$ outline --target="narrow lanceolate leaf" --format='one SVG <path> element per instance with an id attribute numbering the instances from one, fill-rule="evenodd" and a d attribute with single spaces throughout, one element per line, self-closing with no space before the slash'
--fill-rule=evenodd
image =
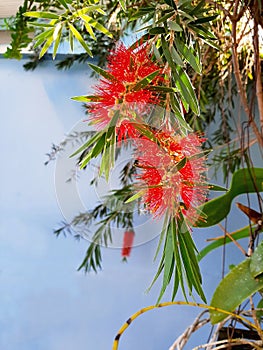
<path id="1" fill-rule="evenodd" d="M 186 292 L 184 282 L 184 275 L 182 263 L 180 254 L 179 249 L 178 233 L 175 218 L 171 218 L 171 224 L 170 222 L 173 239 L 173 248 L 176 264 L 176 274 L 175 278 L 178 280 L 178 284 L 175 280 L 173 294 L 173 299 L 176 295 L 177 291 L 175 288 L 181 286 L 184 297 L 187 300 Z"/>
<path id="2" fill-rule="evenodd" d="M 192 67 L 197 73 L 201 74 L 202 70 L 201 62 L 200 61 L 198 56 L 191 47 L 187 47 L 187 45 L 177 38 L 175 41 L 175 44 L 177 49 L 184 58 Z"/>
<path id="3" fill-rule="evenodd" d="M 186 236 L 190 234 L 188 233 L 183 233 L 178 235 L 179 243 L 180 250 L 186 274 L 187 279 L 187 283 L 190 291 L 191 291 L 192 285 L 194 287 L 200 297 L 205 301 L 205 296 L 202 289 L 201 284 L 201 277 L 200 272 L 196 258 L 195 252 L 194 251 L 190 244 L 189 246 L 187 243 L 189 241 L 189 237 Z"/>
<path id="4" fill-rule="evenodd" d="M 109 32 L 107 28 L 106 28 L 98 22 L 88 15 L 84 14 L 80 14 L 79 17 L 84 21 L 84 25 L 85 23 L 93 27 L 104 34 L 111 38 L 113 37 L 111 33 Z"/>
<path id="5" fill-rule="evenodd" d="M 166 4 L 170 6 L 174 9 L 177 10 L 177 8 L 175 2 L 172 0 L 164 0 Z"/>
<path id="6" fill-rule="evenodd" d="M 104 148 L 106 140 L 106 133 L 104 133 L 100 139 L 99 139 L 95 145 L 92 150 L 91 157 L 91 158 L 95 158 L 101 153 Z"/>
<path id="7" fill-rule="evenodd" d="M 108 80 L 115 82 L 118 82 L 118 80 L 111 74 L 99 67 L 93 64 L 89 63 L 88 64 L 90 67 L 92 69 L 97 73 L 102 76 Z"/>
<path id="8" fill-rule="evenodd" d="M 76 101 L 85 103 L 94 102 L 99 102 L 101 99 L 101 97 L 94 95 L 90 95 L 92 96 L 75 96 L 71 98 L 71 99 Z"/>
<path id="9" fill-rule="evenodd" d="M 44 56 L 44 55 L 52 44 L 53 40 L 53 36 L 50 36 L 46 41 L 40 52 L 39 57 L 40 58 Z"/>
<path id="10" fill-rule="evenodd" d="M 184 158 L 177 163 L 176 162 L 175 168 L 177 172 L 181 170 L 186 164 L 187 160 L 187 157 L 184 157 Z"/>
<path id="11" fill-rule="evenodd" d="M 190 126 L 185 120 L 181 105 L 177 98 L 178 97 L 174 94 L 171 94 L 171 95 L 170 99 L 173 112 L 174 112 L 175 116 L 172 113 L 171 118 L 172 125 L 174 124 L 178 124 L 179 122 L 179 125 L 181 128 L 182 133 L 186 135 L 187 134 L 186 132 L 187 130 L 190 131 L 192 130 Z"/>
<path id="12" fill-rule="evenodd" d="M 81 15 L 82 14 L 86 14 L 86 13 L 95 11 L 101 13 L 103 15 L 107 14 L 102 10 L 102 9 L 100 5 L 90 5 L 92 6 L 85 7 L 76 11 L 76 12 L 72 14 L 77 17 Z"/>
<path id="13" fill-rule="evenodd" d="M 74 48 L 74 40 L 73 36 L 72 31 L 69 30 L 69 35 L 68 33 L 69 37 L 69 43 L 71 51 L 73 52 Z"/>
<path id="14" fill-rule="evenodd" d="M 41 33 L 34 38 L 35 44 L 34 43 L 34 48 L 38 47 L 39 46 L 45 42 L 49 37 L 53 37 L 54 27 L 53 25 L 52 28 L 53 29 L 49 29 Z"/>
<path id="15" fill-rule="evenodd" d="M 123 11 L 126 11 L 126 0 L 119 0 L 119 2 Z"/>
<path id="16" fill-rule="evenodd" d="M 111 38 L 113 38 L 113 35 L 109 32 L 110 31 L 98 22 L 93 19 L 92 18 L 89 22 L 89 24 L 99 31 Z"/>
<path id="17" fill-rule="evenodd" d="M 79 32 L 72 24 L 68 23 L 69 28 L 72 33 L 82 46 L 88 54 L 92 57 L 93 57 L 92 53 L 89 48 L 85 42 L 83 38 Z"/>
<path id="18" fill-rule="evenodd" d="M 183 31 L 183 29 L 180 25 L 173 21 L 169 21 L 167 22 L 170 29 L 174 31 L 179 32 Z"/>
<path id="19" fill-rule="evenodd" d="M 84 24 L 87 31 L 93 39 L 94 40 L 96 41 L 97 39 L 94 33 L 92 28 L 89 24 L 85 22 Z"/>
<path id="20" fill-rule="evenodd" d="M 181 67 L 177 66 L 175 71 L 174 69 L 173 71 L 174 75 L 176 84 L 181 93 L 187 102 L 190 106 L 193 112 L 198 115 L 200 114 L 199 106 L 195 93 L 194 88 L 188 75 L 187 74 Z"/>
<path id="21" fill-rule="evenodd" d="M 166 32 L 165 28 L 164 27 L 160 27 L 160 26 L 158 27 L 154 27 L 149 30 L 149 34 L 153 35 L 160 34 L 165 34 Z"/>
<path id="22" fill-rule="evenodd" d="M 182 59 L 174 47 L 173 45 L 171 48 L 171 55 L 173 59 L 176 64 L 183 67 L 184 65 L 184 63 Z"/>
<path id="23" fill-rule="evenodd" d="M 63 28 L 62 23 L 58 23 L 55 28 L 53 35 L 54 44 L 53 53 L 53 59 L 55 59 L 57 51 L 59 45 L 61 40 L 62 30 Z"/>
<path id="24" fill-rule="evenodd" d="M 23 15 L 27 17 L 39 18 L 52 19 L 59 19 L 59 16 L 57 14 L 49 12 L 42 12 L 32 11 L 28 11 L 30 12 L 25 12 Z"/>
<path id="25" fill-rule="evenodd" d="M 66 10 L 69 9 L 68 6 L 68 4 L 66 0 L 58 0 L 60 3 Z"/>
<path id="26" fill-rule="evenodd" d="M 178 92 L 178 89 L 174 87 L 158 86 L 150 86 L 146 88 L 148 89 L 147 90 L 155 91 L 159 92 L 168 93 L 173 93 Z"/>
<path id="27" fill-rule="evenodd" d="M 158 70 L 154 71 L 156 72 L 151 73 L 135 84 L 131 89 L 131 91 L 138 91 L 143 89 L 152 82 L 155 77 L 159 74 L 160 74 L 160 71 Z"/>
<path id="28" fill-rule="evenodd" d="M 175 66 L 175 62 L 174 64 L 173 59 L 170 52 L 169 47 L 163 35 L 161 39 L 161 40 L 163 52 L 164 52 L 164 55 L 166 59 L 169 64 L 169 66 L 173 69 L 177 68 Z"/>
<path id="29" fill-rule="evenodd" d="M 147 189 L 142 189 L 144 190 L 141 190 L 135 194 L 125 201 L 125 203 L 129 203 L 135 200 L 136 200 L 144 195 L 147 191 Z"/>
<path id="30" fill-rule="evenodd" d="M 173 233 L 170 226 L 167 231 L 166 239 L 164 249 L 164 265 L 163 278 L 162 287 L 157 303 L 160 301 L 167 287 L 170 283 L 174 270 L 175 265 L 175 261 L 173 249 Z"/>
<path id="31" fill-rule="evenodd" d="M 103 136 L 104 132 L 105 131 L 102 131 L 98 132 L 86 142 L 76 151 L 71 155 L 70 156 L 70 157 L 74 157 L 75 156 L 81 152 L 82 152 L 90 147 L 95 143 Z"/>
<path id="32" fill-rule="evenodd" d="M 47 23 L 31 22 L 27 22 L 28 25 L 36 26 L 39 27 L 46 28 L 50 27 L 48 28 L 53 28 L 54 26 L 53 24 Z"/>
<path id="33" fill-rule="evenodd" d="M 250 296 L 256 292 L 263 288 L 263 277 L 255 278 L 253 277 L 250 268 L 251 260 L 252 259 L 248 258 L 242 262 L 231 270 L 220 283 L 216 289 L 212 298 L 210 306 L 217 308 L 230 312 L 232 312 L 244 301 Z M 225 319 L 227 315 L 219 311 L 214 310 L 210 310 L 210 319 L 212 324 L 215 324 Z M 260 260 L 260 266 L 263 270 L 263 260 Z"/>
<path id="34" fill-rule="evenodd" d="M 158 142 L 158 140 L 154 134 L 150 129 L 149 126 L 143 125 L 145 124 L 137 123 L 130 123 L 131 125 L 143 135 L 147 137 L 150 140 L 156 142 Z"/>

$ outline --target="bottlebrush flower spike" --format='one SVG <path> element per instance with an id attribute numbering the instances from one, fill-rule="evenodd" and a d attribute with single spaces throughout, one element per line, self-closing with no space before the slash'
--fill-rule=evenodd
<path id="1" fill-rule="evenodd" d="M 135 235 L 134 231 L 130 230 L 131 231 L 125 231 L 123 239 L 122 256 L 124 259 L 130 256 L 131 251 L 133 244 L 134 237 Z"/>
<path id="2" fill-rule="evenodd" d="M 171 215 L 177 215 L 180 209 L 183 214 L 193 224 L 199 215 L 196 208 L 205 202 L 208 189 L 204 173 L 207 169 L 205 163 L 205 157 L 202 152 L 201 145 L 204 140 L 194 133 L 183 136 L 167 131 L 154 131 L 157 142 L 150 141 L 144 137 L 136 140 L 137 144 L 137 149 L 135 155 L 141 172 L 137 178 L 141 181 L 137 184 L 141 187 L 145 188 L 145 194 L 142 199 L 147 209 L 156 216 L 161 216 L 168 210 Z"/>
<path id="3" fill-rule="evenodd" d="M 86 105 L 90 114 L 90 118 L 99 131 L 108 125 L 115 111 L 119 109 L 121 113 L 119 122 L 116 127 L 119 140 L 127 138 L 125 136 L 134 137 L 137 133 L 133 126 L 128 122 L 136 120 L 136 112 L 128 110 L 133 108 L 133 104 L 136 108 L 137 114 L 141 115 L 141 108 L 145 114 L 146 110 L 148 104 L 159 104 L 159 99 L 158 94 L 154 91 L 150 90 L 148 86 L 156 86 L 163 80 L 162 75 L 162 69 L 152 61 L 148 53 L 146 45 L 134 50 L 127 48 L 122 44 L 119 44 L 115 50 L 111 51 L 108 57 L 108 62 L 106 72 L 109 73 L 109 78 L 104 76 L 95 88 L 96 94 L 96 101 Z M 139 84 L 142 80 L 151 74 L 153 75 L 148 84 Z"/>

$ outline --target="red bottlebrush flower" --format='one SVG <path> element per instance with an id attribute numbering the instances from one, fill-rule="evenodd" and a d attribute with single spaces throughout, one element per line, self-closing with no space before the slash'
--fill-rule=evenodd
<path id="1" fill-rule="evenodd" d="M 202 154 L 201 145 L 204 140 L 194 133 L 189 134 L 186 136 L 176 135 L 169 131 L 155 131 L 156 142 L 143 138 L 137 140 L 137 150 L 135 155 L 142 170 L 138 178 L 142 182 L 146 185 L 146 192 L 143 198 L 146 208 L 156 216 L 161 216 L 168 210 L 172 214 L 176 214 L 180 208 L 182 212 L 192 223 L 197 218 L 198 214 L 195 208 L 205 202 L 208 188 L 204 174 L 206 170 L 205 162 L 205 158 Z"/>
<path id="2" fill-rule="evenodd" d="M 130 255 L 133 244 L 134 237 L 135 235 L 134 231 L 125 231 L 123 239 L 122 256 L 124 258 L 129 257 Z"/>
<path id="3" fill-rule="evenodd" d="M 127 138 L 125 136 L 134 137 L 137 133 L 133 126 L 128 122 L 140 122 L 136 118 L 136 114 L 141 116 L 142 112 L 147 113 L 147 104 L 159 104 L 159 98 L 156 92 L 149 89 L 149 85 L 155 86 L 162 80 L 162 69 L 153 62 L 148 54 L 147 47 L 143 46 L 134 50 L 127 48 L 121 43 L 116 49 L 111 52 L 108 58 L 108 65 L 105 71 L 115 78 L 111 79 L 102 78 L 97 86 L 95 86 L 96 96 L 98 101 L 88 105 L 88 110 L 90 114 L 90 118 L 99 131 L 108 125 L 116 110 L 120 110 L 120 119 L 116 127 L 119 140 Z M 161 72 L 152 80 L 150 84 L 141 88 L 132 89 L 135 85 L 148 75 L 159 70 Z M 134 104 L 137 114 L 133 111 Z"/>

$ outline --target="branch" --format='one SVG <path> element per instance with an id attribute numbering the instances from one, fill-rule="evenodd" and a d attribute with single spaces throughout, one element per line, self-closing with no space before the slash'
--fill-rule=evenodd
<path id="1" fill-rule="evenodd" d="M 242 81 L 241 79 L 239 66 L 237 48 L 238 47 L 237 40 L 237 22 L 236 20 L 232 18 L 232 36 L 233 40 L 232 49 L 232 58 L 234 69 L 234 73 L 237 85 L 238 90 L 244 110 L 248 117 L 249 122 L 252 127 L 254 133 L 260 146 L 263 147 L 263 137 L 258 129 L 258 128 L 255 122 L 248 104 L 247 98 L 246 94 L 242 85 Z"/>
<path id="2" fill-rule="evenodd" d="M 207 311 L 206 310 L 197 316 L 197 317 L 194 321 L 176 340 L 171 346 L 169 349 L 170 350 L 176 350 L 177 347 L 179 350 L 183 348 L 188 341 L 191 335 L 200 328 L 204 326 L 205 324 L 209 323 L 210 319 L 201 319 L 203 316 Z"/>
<path id="3" fill-rule="evenodd" d="M 254 34 L 253 39 L 255 66 L 255 70 L 256 88 L 256 92 L 258 104 L 259 117 L 262 137 L 263 137 L 263 93 L 262 88 L 261 73 L 261 66 L 259 50 L 259 42 L 258 25 L 259 25 L 257 20 L 255 16 L 254 23 Z"/>

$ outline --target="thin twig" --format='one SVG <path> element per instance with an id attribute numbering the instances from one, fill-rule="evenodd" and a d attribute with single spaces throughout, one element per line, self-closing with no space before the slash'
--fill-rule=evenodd
<path id="1" fill-rule="evenodd" d="M 237 40 L 237 22 L 232 16 L 232 36 L 233 40 L 232 49 L 232 58 L 234 69 L 234 73 L 238 89 L 238 91 L 240 95 L 241 102 L 243 106 L 244 110 L 248 117 L 248 120 L 251 125 L 258 142 L 261 147 L 263 147 L 263 138 L 255 122 L 249 107 L 246 94 L 242 84 L 240 73 L 238 58 L 238 54 L 237 49 L 238 45 Z M 234 13 L 238 12 L 235 8 Z"/>
<path id="2" fill-rule="evenodd" d="M 201 319 L 203 316 L 207 311 L 206 310 L 197 316 L 197 317 L 192 324 L 192 325 L 187 328 L 176 340 L 171 346 L 169 349 L 170 350 L 174 350 L 177 348 L 179 350 L 183 349 L 184 346 L 188 341 L 191 335 L 196 331 L 202 327 L 206 324 L 210 322 L 210 320 L 209 318 L 201 320 Z"/>
<path id="3" fill-rule="evenodd" d="M 254 349 L 261 350 L 262 350 L 262 341 L 250 341 L 243 339 L 225 339 L 227 340 L 223 340 L 212 342 L 214 343 L 209 343 L 197 346 L 198 347 L 193 348 L 193 350 L 206 349 L 207 349 L 207 346 L 213 346 L 213 350 L 225 349 L 229 347 L 230 344 L 234 346 L 243 345 L 251 345 Z"/>

